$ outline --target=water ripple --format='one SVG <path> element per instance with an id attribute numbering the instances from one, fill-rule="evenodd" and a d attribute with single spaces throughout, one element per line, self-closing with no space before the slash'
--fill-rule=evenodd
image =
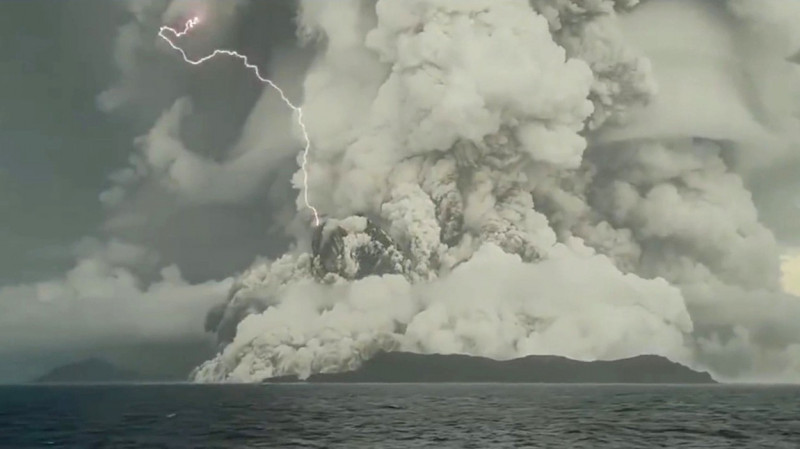
<path id="1" fill-rule="evenodd" d="M 493 385 L 278 385 L 228 386 L 0 387 L 0 447 L 19 449 L 46 447 L 69 448 L 389 448 L 616 448 L 666 447 L 707 449 L 737 447 L 800 448 L 800 387 L 738 387 Z"/>

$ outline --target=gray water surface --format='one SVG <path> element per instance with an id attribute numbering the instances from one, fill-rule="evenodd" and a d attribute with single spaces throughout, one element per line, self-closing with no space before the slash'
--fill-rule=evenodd
<path id="1" fill-rule="evenodd" d="M 376 384 L 318 385 L 282 384 L 209 386 L 185 385 L 0 387 L 0 447 L 16 449 L 46 447 L 75 448 L 496 448 L 800 448 L 800 387 L 688 386 L 433 384 Z"/>

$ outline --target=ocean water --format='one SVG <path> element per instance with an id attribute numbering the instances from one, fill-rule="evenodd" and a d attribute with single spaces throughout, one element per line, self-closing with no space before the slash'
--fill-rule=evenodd
<path id="1" fill-rule="evenodd" d="M 357 384 L 337 385 L 281 384 L 277 385 L 225 386 L 173 385 L 0 387 L 0 447 L 17 449 L 47 447 L 72 448 L 533 448 L 800 448 L 800 387 L 686 386 L 434 384 Z"/>

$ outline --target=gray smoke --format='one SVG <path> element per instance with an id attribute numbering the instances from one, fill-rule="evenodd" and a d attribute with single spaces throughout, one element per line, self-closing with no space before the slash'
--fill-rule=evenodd
<path id="1" fill-rule="evenodd" d="M 351 370 L 380 350 L 471 354 L 505 359 L 534 354 L 556 354 L 583 360 L 612 359 L 652 353 L 710 371 L 720 380 L 800 382 L 800 300 L 781 288 L 781 257 L 787 274 L 795 262 L 791 245 L 799 245 L 800 122 L 800 2 L 785 0 L 399 0 L 282 1 L 132 0 L 123 3 L 131 18 L 120 30 L 115 46 L 119 80 L 97 99 L 102 110 L 131 118 L 142 128 L 129 164 L 114 174 L 100 198 L 108 212 L 103 239 L 79 246 L 75 268 L 55 280 L 0 289 L 0 329 L 22 352 L 92 345 L 197 341 L 203 328 L 216 336 L 220 352 L 193 372 L 196 381 L 257 381 L 271 376 Z M 162 23 L 177 27 L 198 13 L 206 20 L 184 43 L 194 56 L 221 45 L 246 51 L 302 108 L 313 145 L 309 166 L 309 200 L 324 214 L 324 225 L 314 229 L 302 198 L 303 177 L 297 166 L 302 145 L 295 117 L 276 96 L 227 59 L 199 67 L 186 66 L 156 35 Z"/>
<path id="2" fill-rule="evenodd" d="M 771 167 L 796 158 L 800 76 L 790 60 L 800 47 L 800 2 L 733 0 L 729 2 L 569 0 L 350 0 L 337 2 L 300 2 L 300 34 L 320 48 L 303 84 L 305 117 L 314 145 L 309 172 L 311 202 L 329 217 L 313 247 L 305 240 L 281 258 L 256 264 L 233 285 L 228 302 L 209 314 L 208 328 L 218 333 L 221 352 L 194 372 L 197 381 L 253 381 L 284 374 L 307 375 L 353 368 L 379 350 L 474 354 L 502 359 L 535 354 L 556 354 L 584 360 L 611 359 L 649 353 L 710 370 L 721 380 L 800 380 L 800 330 L 791 318 L 800 316 L 800 300 L 780 289 L 780 244 L 760 216 L 747 182 Z M 385 266 L 368 253 L 376 248 L 389 248 L 388 273 L 365 276 L 363 266 Z M 311 218 L 298 197 L 299 215 Z"/>

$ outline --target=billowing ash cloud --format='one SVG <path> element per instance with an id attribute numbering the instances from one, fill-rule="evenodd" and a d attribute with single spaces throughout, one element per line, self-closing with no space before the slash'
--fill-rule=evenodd
<path id="1" fill-rule="evenodd" d="M 589 361 L 655 353 L 714 373 L 719 379 L 800 381 L 800 299 L 781 290 L 781 253 L 798 244 L 800 185 L 800 123 L 800 2 L 781 0 L 383 0 L 302 1 L 288 38 L 262 35 L 287 26 L 295 2 L 129 0 L 124 3 L 132 20 L 121 28 L 115 45 L 119 80 L 97 98 L 102 110 L 133 117 L 142 130 L 128 165 L 112 175 L 109 188 L 99 197 L 108 209 L 104 240 L 80 247 L 75 268 L 56 280 L 0 289 L 0 336 L 21 352 L 89 347 L 96 343 L 185 341 L 198 338 L 203 326 L 218 339 L 219 353 L 192 373 L 196 381 L 253 381 L 284 374 L 308 375 L 354 368 L 379 350 L 472 354 L 504 359 L 533 354 L 556 354 Z M 299 188 L 297 119 L 274 94 L 229 61 L 187 67 L 156 35 L 162 23 L 177 26 L 198 13 L 207 20 L 184 43 L 191 54 L 203 55 L 216 46 L 243 48 L 302 108 L 313 145 L 309 167 L 309 199 L 324 214 L 324 224 L 313 230 Z M 232 280 L 257 254 L 266 257 Z M 306 50 L 286 50 L 298 36 Z M 297 238 L 291 245 L 275 235 L 285 232 Z M 261 39 L 268 48 L 247 48 L 248 42 Z M 285 8 L 282 21 L 270 9 Z"/>
<path id="2" fill-rule="evenodd" d="M 535 354 L 557 354 L 590 361 L 656 353 L 713 372 L 719 379 L 800 381 L 800 299 L 780 291 L 780 244 L 761 220 L 748 185 L 764 168 L 796 160 L 800 77 L 790 60 L 800 47 L 789 2 L 733 0 L 726 2 L 603 0 L 350 0 L 334 2 L 301 1 L 300 35 L 320 48 L 305 78 L 303 108 L 314 147 L 309 169 L 311 202 L 328 217 L 312 238 L 277 260 L 258 263 L 236 280 L 227 303 L 212 309 L 205 324 L 220 340 L 220 354 L 194 371 L 196 381 L 255 381 L 278 375 L 328 372 L 353 368 L 379 350 L 474 354 L 502 359 Z M 300 216 L 311 218 L 298 197 Z"/>

